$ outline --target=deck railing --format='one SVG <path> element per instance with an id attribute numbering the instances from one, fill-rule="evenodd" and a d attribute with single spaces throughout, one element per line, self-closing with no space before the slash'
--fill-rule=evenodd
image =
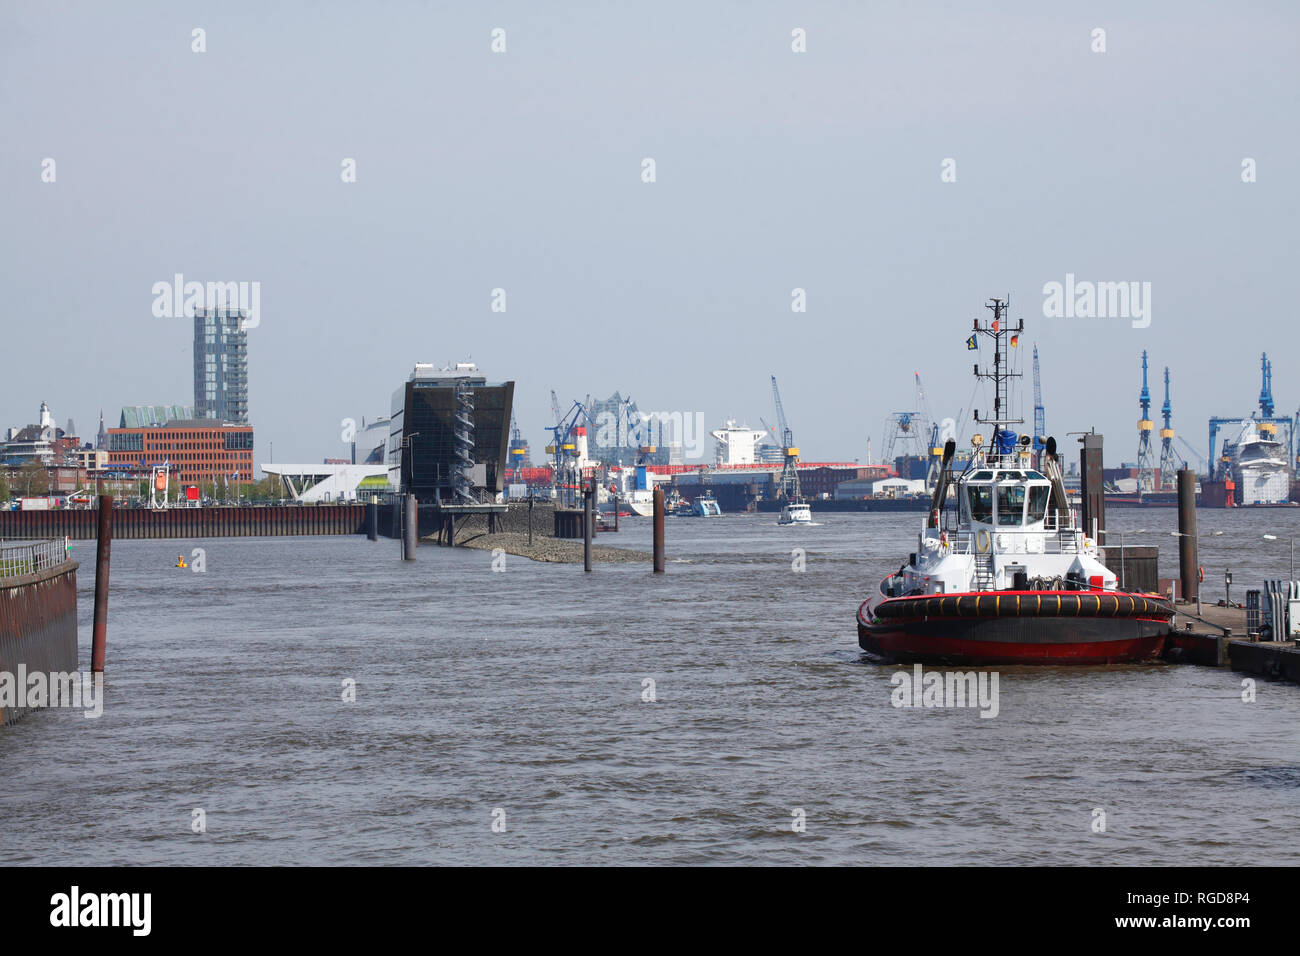
<path id="1" fill-rule="evenodd" d="M 1043 550 L 1039 552 L 1023 552 L 1031 554 L 1036 553 L 1049 554 L 1073 554 L 1079 551 L 1073 530 L 1048 531 L 1046 534 L 1039 531 L 1026 531 L 1021 528 L 1010 527 L 989 532 L 991 536 L 1005 534 L 1015 535 L 1024 534 L 1042 534 Z M 978 532 L 964 530 L 955 532 L 948 532 L 948 540 L 952 552 L 959 554 L 981 554 L 976 547 L 976 536 Z M 991 537 L 989 543 L 991 552 L 993 542 Z M 1022 552 L 1011 552 L 1018 554 Z"/>
<path id="2" fill-rule="evenodd" d="M 68 561 L 67 549 L 64 540 L 52 539 L 44 541 L 15 544 L 0 543 L 0 578 L 20 576 L 36 573 L 55 567 Z"/>

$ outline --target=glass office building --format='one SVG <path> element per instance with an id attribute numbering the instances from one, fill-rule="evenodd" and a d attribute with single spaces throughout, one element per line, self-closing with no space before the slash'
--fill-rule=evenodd
<path id="1" fill-rule="evenodd" d="M 194 312 L 194 411 L 198 418 L 241 424 L 248 424 L 247 330 L 241 325 L 246 315 L 238 310 L 222 308 L 199 309 Z"/>

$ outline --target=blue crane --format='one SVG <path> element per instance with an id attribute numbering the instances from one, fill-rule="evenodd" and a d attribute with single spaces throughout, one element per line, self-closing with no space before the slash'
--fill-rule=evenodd
<path id="1" fill-rule="evenodd" d="M 1271 363 L 1268 359 L 1266 353 L 1261 354 L 1261 372 L 1262 380 L 1259 404 L 1262 420 L 1268 420 L 1274 417 L 1275 406 L 1271 386 Z"/>
<path id="2" fill-rule="evenodd" d="M 1142 387 L 1139 398 L 1141 417 L 1138 423 L 1139 435 L 1138 458 L 1138 474 L 1139 492 L 1148 493 L 1155 489 L 1154 473 L 1155 467 L 1151 441 L 1151 433 L 1154 429 L 1154 424 L 1150 417 L 1151 400 L 1148 383 L 1148 357 L 1145 349 L 1142 354 L 1142 370 L 1143 376 Z"/>
<path id="3" fill-rule="evenodd" d="M 1286 434 L 1283 440 L 1288 447 L 1288 460 L 1295 460 L 1295 438 L 1297 423 L 1291 417 L 1275 417 L 1275 405 L 1271 384 L 1272 375 L 1271 362 L 1265 353 L 1261 353 L 1261 387 L 1259 397 L 1259 411 L 1252 417 L 1260 426 L 1261 437 L 1273 438 L 1280 427 L 1285 429 Z M 1240 417 L 1226 416 L 1214 416 L 1209 419 L 1209 465 L 1211 477 L 1221 479 L 1231 465 L 1227 455 L 1222 455 L 1216 460 L 1215 453 L 1217 433 L 1221 427 L 1236 425 L 1243 421 Z"/>
<path id="4" fill-rule="evenodd" d="M 1178 469 L 1183 465 L 1183 461 L 1174 448 L 1175 433 L 1172 427 L 1172 407 L 1170 395 L 1170 375 L 1169 368 L 1165 366 L 1164 373 L 1165 394 L 1162 407 L 1163 427 L 1160 432 L 1162 449 L 1160 463 L 1160 488 L 1176 487 Z"/>
<path id="5" fill-rule="evenodd" d="M 552 402 L 556 417 L 556 423 L 548 428 L 552 435 L 552 442 L 545 450 L 553 457 L 553 480 L 558 503 L 562 506 L 570 506 L 577 500 L 578 480 L 576 465 L 574 461 L 575 447 L 571 437 L 580 419 L 588 414 L 582 403 L 575 400 L 567 413 L 560 414 L 558 401 L 552 391 Z"/>
<path id="6" fill-rule="evenodd" d="M 781 436 L 781 450 L 783 457 L 783 469 L 779 486 L 778 496 L 789 501 L 801 501 L 801 490 L 797 467 L 799 449 L 793 446 L 792 432 L 785 415 L 775 375 L 771 375 L 771 382 L 773 394 Z"/>

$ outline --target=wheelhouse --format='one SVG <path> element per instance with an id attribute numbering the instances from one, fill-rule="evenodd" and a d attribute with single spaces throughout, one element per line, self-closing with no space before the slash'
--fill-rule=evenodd
<path id="1" fill-rule="evenodd" d="M 1050 512 L 1052 482 L 1047 476 L 1034 469 L 1004 468 L 979 468 L 958 481 L 956 490 L 957 530 L 986 530 L 992 532 L 1057 530 L 1059 523 Z"/>

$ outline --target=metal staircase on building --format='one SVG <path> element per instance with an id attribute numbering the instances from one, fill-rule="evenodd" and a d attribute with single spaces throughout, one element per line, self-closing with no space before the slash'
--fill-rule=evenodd
<path id="1" fill-rule="evenodd" d="M 455 396 L 457 404 L 454 429 L 456 462 L 453 467 L 453 485 L 457 503 L 476 503 L 473 487 L 473 471 L 475 464 L 473 457 L 474 445 L 473 428 L 473 389 L 467 382 L 459 382 L 455 388 Z"/>

